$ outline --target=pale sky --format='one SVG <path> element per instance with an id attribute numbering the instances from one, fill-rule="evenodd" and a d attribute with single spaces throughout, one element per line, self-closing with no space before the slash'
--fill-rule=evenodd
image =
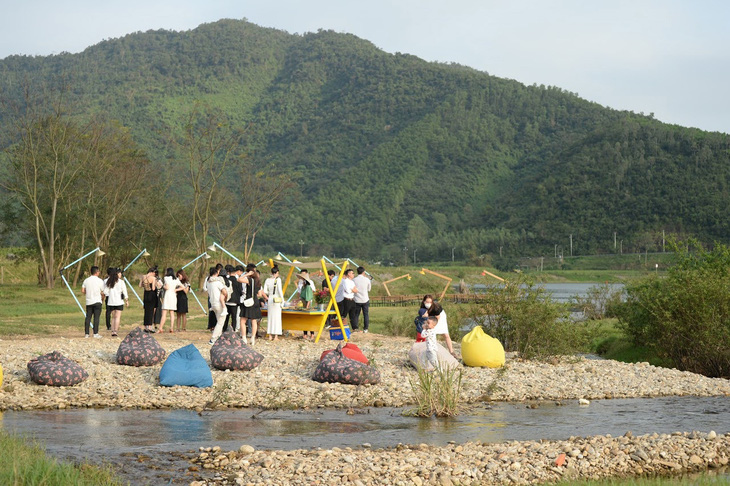
<path id="1" fill-rule="evenodd" d="M 421 0 L 269 0 L 265 1 L 235 0 L 62 0 L 0 0 L 0 60 L 12 54 L 45 55 L 66 51 L 76 53 L 103 40 L 150 29 L 188 30 L 222 18 L 246 19 L 259 25 L 299 33 L 328 29 L 354 34 L 370 41 L 382 50 L 412 54 L 429 61 L 454 62 L 527 84 L 554 85 L 578 94 L 584 98 L 613 108 L 649 114 L 664 122 L 730 134 L 730 2 L 719 0 Z"/>

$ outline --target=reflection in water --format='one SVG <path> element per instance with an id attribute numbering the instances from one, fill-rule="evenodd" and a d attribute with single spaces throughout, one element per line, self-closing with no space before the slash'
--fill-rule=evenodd
<path id="1" fill-rule="evenodd" d="M 87 409 L 56 411 L 5 412 L 1 425 L 6 429 L 36 438 L 46 443 L 49 449 L 83 457 L 85 450 L 129 451 L 150 450 L 175 451 L 216 444 L 224 448 L 236 449 L 245 442 L 259 448 L 293 449 L 314 447 L 357 446 L 367 441 L 375 447 L 391 446 L 400 443 L 428 443 L 442 445 L 449 441 L 464 442 L 468 441 L 499 442 L 514 440 L 563 439 L 567 437 L 610 434 L 618 435 L 630 430 L 636 435 L 649 433 L 699 430 L 723 433 L 730 431 L 730 402 L 725 398 L 671 397 L 648 399 L 600 400 L 592 402 L 589 407 L 581 407 L 572 402 L 560 407 L 551 402 L 534 409 L 527 409 L 524 404 L 499 403 L 469 410 L 469 414 L 449 419 L 404 417 L 399 409 L 372 409 L 366 414 L 347 415 L 344 410 L 319 410 L 315 412 L 231 410 L 203 413 L 185 410 L 101 410 Z"/>

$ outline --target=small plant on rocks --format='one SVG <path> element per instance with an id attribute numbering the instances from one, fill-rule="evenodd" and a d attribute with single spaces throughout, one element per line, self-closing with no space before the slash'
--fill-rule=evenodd
<path id="1" fill-rule="evenodd" d="M 435 416 L 440 417 L 451 417 L 459 414 L 461 407 L 461 399 L 463 370 L 439 366 L 432 371 L 427 371 L 421 368 L 417 368 L 417 378 L 409 380 L 413 392 L 417 408 L 409 413 L 413 415 L 423 417 Z"/>

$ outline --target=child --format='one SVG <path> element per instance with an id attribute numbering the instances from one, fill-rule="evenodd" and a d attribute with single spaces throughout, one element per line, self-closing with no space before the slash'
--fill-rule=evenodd
<path id="1" fill-rule="evenodd" d="M 438 366 L 437 349 L 436 333 L 434 330 L 438 322 L 438 318 L 434 316 L 430 316 L 423 325 L 423 328 L 421 332 L 421 337 L 425 339 L 426 343 L 426 362 L 431 365 L 435 370 Z"/>
<path id="2" fill-rule="evenodd" d="M 427 321 L 428 315 L 428 308 L 421 307 L 418 312 L 418 316 L 414 319 L 414 323 L 416 330 L 416 342 L 424 342 L 425 340 L 422 335 L 422 331 L 424 327 L 424 323 Z"/>

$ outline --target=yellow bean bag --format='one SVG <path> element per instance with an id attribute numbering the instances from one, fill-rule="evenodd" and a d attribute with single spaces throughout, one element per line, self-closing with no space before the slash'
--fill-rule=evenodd
<path id="1" fill-rule="evenodd" d="M 484 332 L 481 326 L 477 326 L 463 338 L 461 344 L 461 353 L 464 364 L 471 367 L 484 367 L 497 368 L 503 366 L 505 362 L 505 352 L 503 347 L 499 340 L 488 335 Z"/>

